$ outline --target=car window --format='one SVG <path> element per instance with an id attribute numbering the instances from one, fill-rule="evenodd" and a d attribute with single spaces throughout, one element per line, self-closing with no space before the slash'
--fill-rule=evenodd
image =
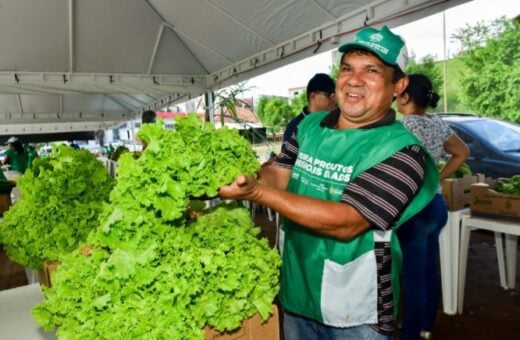
<path id="1" fill-rule="evenodd" d="M 520 127 L 512 124 L 497 120 L 493 120 L 485 119 L 487 120 L 482 120 L 467 122 L 467 127 L 473 131 L 476 134 L 480 136 L 494 146 L 503 151 L 511 151 L 520 149 Z"/>
<path id="2" fill-rule="evenodd" d="M 451 126 L 452 130 L 461 138 L 464 143 L 468 144 L 472 144 L 474 141 L 473 137 L 457 128 L 453 126 Z"/>

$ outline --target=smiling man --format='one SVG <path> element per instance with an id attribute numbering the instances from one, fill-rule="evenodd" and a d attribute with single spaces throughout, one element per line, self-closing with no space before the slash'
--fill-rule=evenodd
<path id="1" fill-rule="evenodd" d="M 343 53 L 335 92 L 339 107 L 329 112 L 317 112 L 306 117 L 300 124 L 290 142 L 284 145 L 282 152 L 272 164 L 262 167 L 257 178 L 241 176 L 233 183 L 220 189 L 220 197 L 228 199 L 247 199 L 272 208 L 285 217 L 285 233 L 280 298 L 284 311 L 284 334 L 286 340 L 325 339 L 391 339 L 395 330 L 395 319 L 401 254 L 394 232 L 397 227 L 424 207 L 433 197 L 438 185 L 438 172 L 434 163 L 414 136 L 395 120 L 395 113 L 390 107 L 392 102 L 406 87 L 407 79 L 403 72 L 407 56 L 404 41 L 385 26 L 381 29 L 366 28 L 358 32 L 354 41 L 341 46 L 339 50 Z"/>

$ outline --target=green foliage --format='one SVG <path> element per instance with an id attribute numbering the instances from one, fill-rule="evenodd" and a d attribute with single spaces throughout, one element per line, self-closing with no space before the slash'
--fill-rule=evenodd
<path id="1" fill-rule="evenodd" d="M 160 122 L 144 126 L 139 130 L 140 137 L 148 145 L 139 158 L 134 160 L 127 152 L 120 157 L 117 183 L 101 216 L 99 227 L 88 236 L 89 251 L 76 250 L 66 257 L 52 277 L 53 287 L 44 289 L 45 301 L 33 309 L 33 317 L 47 330 L 58 328 L 57 334 L 59 338 L 100 339 L 203 339 L 203 326 L 208 325 L 220 331 L 236 329 L 243 321 L 258 312 L 264 320 L 269 316 L 272 302 L 278 291 L 280 258 L 276 250 L 269 247 L 267 240 L 257 238 L 260 229 L 254 226 L 248 210 L 232 205 L 222 205 L 208 211 L 194 221 L 187 221 L 187 209 L 202 209 L 200 202 L 190 203 L 190 196 L 214 195 L 218 187 L 228 183 L 239 173 L 253 173 L 259 166 L 250 145 L 234 130 L 216 129 L 210 124 L 202 124 L 196 115 L 176 119 L 175 131 L 164 129 Z"/>
<path id="2" fill-rule="evenodd" d="M 295 116 L 294 111 L 292 107 L 289 103 L 287 98 L 275 97 L 266 97 L 262 96 L 259 101 L 257 108 L 257 113 L 262 123 L 271 133 L 275 133 L 279 131 L 285 127 L 291 119 Z"/>
<path id="3" fill-rule="evenodd" d="M 447 61 L 447 80 L 446 87 L 448 106 L 448 112 L 468 112 L 469 110 L 463 104 L 460 97 L 460 78 L 465 70 L 465 66 L 459 58 L 455 58 Z M 438 63 L 439 68 L 444 69 L 444 60 Z M 445 99 L 441 98 L 441 102 Z"/>
<path id="4" fill-rule="evenodd" d="M 461 58 L 468 71 L 461 76 L 462 99 L 465 105 L 476 112 L 485 116 L 505 119 L 513 121 L 520 121 L 520 22 L 501 18 L 488 25 L 481 23 L 472 26 L 468 25 L 453 35 L 454 39 L 459 41 L 463 47 L 464 51 Z"/>
<path id="5" fill-rule="evenodd" d="M 292 109 L 292 116 L 294 117 L 298 115 L 303 109 L 304 107 L 308 105 L 307 94 L 307 92 L 308 91 L 304 90 L 292 99 L 290 104 Z"/>
<path id="6" fill-rule="evenodd" d="M 418 73 L 426 75 L 432 82 L 434 91 L 441 95 L 442 93 L 443 80 L 443 76 L 441 70 L 434 60 L 433 56 L 429 55 L 425 56 L 421 60 L 417 61 L 414 54 L 412 55 L 404 73 L 409 74 Z"/>
<path id="7" fill-rule="evenodd" d="M 465 175 L 471 175 L 472 173 L 471 169 L 467 163 L 463 163 L 454 173 L 447 177 L 450 178 L 461 178 Z M 440 172 L 444 167 L 446 163 L 446 161 L 442 160 L 437 163 L 437 167 Z"/>
<path id="8" fill-rule="evenodd" d="M 221 116 L 219 117 L 221 122 L 222 126 L 224 125 L 224 113 L 230 114 L 233 120 L 238 121 L 238 117 L 236 107 L 237 104 L 250 108 L 249 103 L 241 99 L 241 95 L 252 88 L 247 87 L 247 82 L 241 82 L 239 84 L 225 88 L 215 92 L 215 102 L 221 110 L 220 111 Z"/>
<path id="9" fill-rule="evenodd" d="M 329 72 L 331 77 L 334 81 L 336 84 L 339 73 L 340 66 L 339 61 L 337 62 L 332 64 L 330 68 L 330 72 Z"/>
<path id="10" fill-rule="evenodd" d="M 276 97 L 268 96 L 261 96 L 258 101 L 256 105 L 255 111 L 261 122 L 263 122 L 267 120 L 269 115 L 265 110 L 266 105 L 270 100 L 275 98 Z"/>
<path id="11" fill-rule="evenodd" d="M 448 105 L 447 112 L 469 112 L 471 111 L 461 100 L 460 79 L 461 75 L 467 72 L 467 70 L 460 58 L 455 58 L 447 60 L 446 67 L 447 67 L 446 88 Z M 444 98 L 442 95 L 437 110 L 438 111 L 444 111 Z M 443 60 L 436 62 L 437 66 L 443 73 L 445 65 Z"/>
<path id="12" fill-rule="evenodd" d="M 61 145 L 54 149 L 53 153 L 44 158 L 35 160 L 32 168 L 23 175 L 18 182 L 18 186 L 21 193 L 22 199 L 18 202 L 4 215 L 4 219 L 0 223 L 0 237 L 8 256 L 14 261 L 27 267 L 40 269 L 44 260 L 54 261 L 60 260 L 63 255 L 71 251 L 87 238 L 88 233 L 98 226 L 98 216 L 102 209 L 103 202 L 107 201 L 110 192 L 113 186 L 113 180 L 109 177 L 105 168 L 88 150 L 75 150 L 67 146 Z"/>

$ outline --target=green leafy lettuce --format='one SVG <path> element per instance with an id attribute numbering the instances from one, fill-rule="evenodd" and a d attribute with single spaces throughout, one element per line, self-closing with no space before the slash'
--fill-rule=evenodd
<path id="1" fill-rule="evenodd" d="M 210 125 L 202 124 L 195 115 L 176 121 L 176 131 L 166 131 L 160 123 L 143 125 L 139 137 L 148 145 L 137 160 L 124 153 L 119 160 L 117 184 L 110 196 L 110 201 L 101 214 L 99 227 L 89 235 L 86 248 L 75 250 L 67 256 L 52 277 L 52 288 L 44 288 L 45 301 L 33 308 L 33 315 L 38 323 L 48 330 L 58 328 L 57 335 L 61 338 L 117 338 L 202 339 L 204 325 L 223 331 L 238 328 L 242 321 L 258 313 L 265 319 L 269 316 L 273 299 L 278 292 L 280 259 L 276 250 L 269 247 L 267 240 L 258 238 L 259 228 L 254 226 L 248 211 L 234 204 L 223 204 L 205 211 L 195 220 L 188 220 L 187 207 L 201 209 L 200 202 L 190 201 L 190 197 L 216 194 L 217 188 L 232 181 L 238 173 L 253 173 L 259 166 L 250 145 L 233 130 L 217 130 Z"/>
<path id="2" fill-rule="evenodd" d="M 103 202 L 107 202 L 114 180 L 108 176 L 106 169 L 88 150 L 76 150 L 63 145 L 57 147 L 52 154 L 45 158 L 35 160 L 32 167 L 19 179 L 18 184 L 22 199 L 10 208 L 0 223 L 0 240 L 10 259 L 24 266 L 36 269 L 40 269 L 44 260 L 53 261 L 59 260 L 63 254 L 68 253 L 86 239 L 89 232 L 98 226 L 98 216 L 102 209 Z"/>

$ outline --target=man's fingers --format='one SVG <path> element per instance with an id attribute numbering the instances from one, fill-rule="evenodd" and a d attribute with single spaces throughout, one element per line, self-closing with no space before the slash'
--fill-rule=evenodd
<path id="1" fill-rule="evenodd" d="M 247 183 L 247 178 L 245 176 L 241 175 L 237 178 L 236 182 L 239 187 L 242 187 L 246 185 Z"/>
<path id="2" fill-rule="evenodd" d="M 255 180 L 248 176 L 243 175 L 239 175 L 234 182 L 226 186 L 219 188 L 219 194 L 222 198 L 241 199 L 249 194 L 253 188 L 255 184 Z"/>

